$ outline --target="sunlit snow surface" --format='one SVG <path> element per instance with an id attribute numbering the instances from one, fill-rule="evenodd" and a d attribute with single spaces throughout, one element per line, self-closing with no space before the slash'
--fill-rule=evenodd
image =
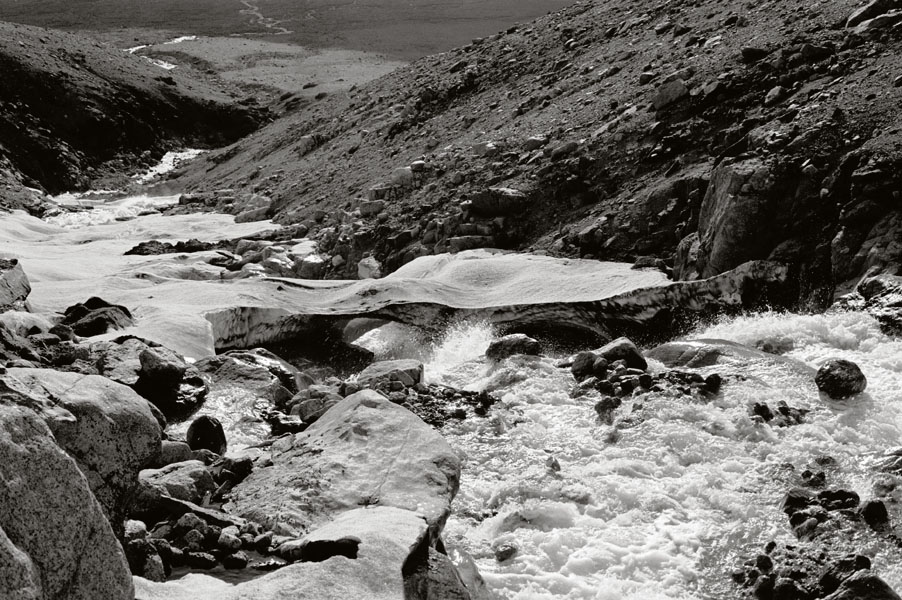
<path id="1" fill-rule="evenodd" d="M 646 419 L 620 432 L 620 439 L 611 442 L 612 427 L 597 424 L 593 407 L 596 397 L 570 398 L 573 379 L 568 370 L 555 368 L 553 359 L 509 359 L 493 370 L 481 357 L 493 335 L 489 327 L 479 324 L 455 328 L 426 355 L 430 379 L 470 389 L 488 388 L 501 398 L 501 406 L 487 419 L 472 418 L 444 429 L 445 436 L 464 458 L 462 484 L 444 538 L 472 553 L 491 588 L 507 599 L 574 598 L 585 599 L 722 598 L 736 595 L 728 580 L 731 568 L 774 538 L 792 544 L 795 540 L 778 505 L 788 486 L 778 480 L 790 464 L 802 471 L 817 455 L 832 455 L 842 466 L 830 485 L 852 488 L 864 498 L 871 497 L 866 457 L 900 444 L 902 415 L 902 342 L 883 336 L 871 318 L 854 312 L 812 316 L 766 314 L 729 320 L 694 334 L 698 337 L 722 338 L 750 344 L 767 337 L 788 337 L 796 343 L 789 355 L 815 368 L 830 357 L 840 356 L 860 363 L 869 380 L 868 392 L 851 402 L 822 402 L 808 372 L 771 365 L 746 369 L 740 373 L 723 366 L 704 370 L 745 376 L 744 382 L 729 377 L 721 395 L 709 403 L 654 394 L 624 402 L 617 415 L 630 415 L 632 406 L 644 402 Z M 779 402 L 812 410 L 805 424 L 781 429 L 753 422 L 747 408 L 758 401 Z M 873 557 L 875 571 L 896 588 L 902 587 L 902 571 L 889 548 L 858 547 L 851 543 L 848 548 Z M 492 543 L 513 542 L 521 548 L 518 555 L 500 564 L 493 558 Z M 388 356 L 391 341 L 372 334 L 369 340 Z M 550 455 L 561 464 L 560 472 L 550 471 L 545 464 Z"/>

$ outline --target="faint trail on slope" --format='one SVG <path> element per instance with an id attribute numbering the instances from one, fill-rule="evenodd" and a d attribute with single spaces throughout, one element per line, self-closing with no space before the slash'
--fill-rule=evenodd
<path id="1" fill-rule="evenodd" d="M 250 17 L 258 24 L 269 30 L 276 35 L 284 35 L 294 33 L 280 25 L 288 20 L 279 20 L 264 16 L 260 7 L 256 5 L 248 0 L 239 0 L 246 8 L 239 11 L 239 13 Z"/>

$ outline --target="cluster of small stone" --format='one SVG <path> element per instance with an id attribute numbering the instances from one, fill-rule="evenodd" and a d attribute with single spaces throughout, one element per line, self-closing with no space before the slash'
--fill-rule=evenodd
<path id="1" fill-rule="evenodd" d="M 190 511 L 177 519 L 157 523 L 150 532 L 142 521 L 130 521 L 126 523 L 125 550 L 132 573 L 154 581 L 163 581 L 172 574 L 173 569 L 184 568 L 206 570 L 219 566 L 233 570 L 249 568 L 261 571 L 268 571 L 286 565 L 287 561 L 275 555 L 274 540 L 278 542 L 278 536 L 255 523 L 249 522 L 238 524 L 215 524 Z"/>

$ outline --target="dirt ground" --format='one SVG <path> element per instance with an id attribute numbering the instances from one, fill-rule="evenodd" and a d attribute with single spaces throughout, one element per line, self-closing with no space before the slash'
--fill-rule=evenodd
<path id="1" fill-rule="evenodd" d="M 8 21 L 84 32 L 93 35 L 134 28 L 180 35 L 261 37 L 269 41 L 293 44 L 314 48 L 339 48 L 387 55 L 393 60 L 410 60 L 465 44 L 473 38 L 491 35 L 517 22 L 524 22 L 571 4 L 570 0 L 454 0 L 438 3 L 427 0 L 230 0 L 155 0 L 151 2 L 127 2 L 123 0 L 96 0 L 76 3 L 71 0 L 0 0 L 0 18 Z"/>
<path id="2" fill-rule="evenodd" d="M 280 42 L 248 39 L 237 37 L 201 37 L 176 43 L 158 43 L 142 49 L 136 53 L 178 65 L 188 64 L 205 71 L 213 71 L 227 81 L 250 86 L 262 86 L 307 97 L 314 97 L 324 92 L 328 94 L 344 91 L 355 85 L 360 85 L 390 72 L 406 63 L 391 59 L 384 55 L 344 49 L 313 49 Z M 152 31 L 147 37 L 154 39 Z"/>

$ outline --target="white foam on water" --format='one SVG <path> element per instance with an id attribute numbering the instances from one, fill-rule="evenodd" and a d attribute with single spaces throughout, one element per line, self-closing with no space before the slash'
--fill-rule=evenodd
<path id="1" fill-rule="evenodd" d="M 187 149 L 182 151 L 175 151 L 167 152 L 162 158 L 159 163 L 143 174 L 134 177 L 138 183 L 145 184 L 150 182 L 161 175 L 165 174 L 172 171 L 182 163 L 197 157 L 206 151 L 199 149 Z"/>
<path id="2" fill-rule="evenodd" d="M 74 212 L 65 212 L 43 219 L 48 223 L 69 229 L 76 229 L 112 223 L 136 218 L 140 215 L 149 211 L 154 211 L 172 206 L 178 203 L 179 195 L 159 196 L 138 195 L 111 201 L 96 201 L 74 197 L 55 197 L 56 202 L 62 204 L 82 204 L 93 207 L 89 210 Z"/>
<path id="3" fill-rule="evenodd" d="M 755 365 L 738 374 L 723 366 L 703 370 L 728 376 L 721 396 L 710 402 L 653 394 L 626 400 L 617 413 L 621 418 L 635 414 L 635 424 L 618 432 L 597 422 L 593 408 L 597 396 L 570 397 L 574 382 L 568 370 L 554 368 L 554 359 L 511 358 L 494 369 L 479 357 L 487 346 L 486 330 L 471 326 L 450 334 L 434 352 L 430 370 L 446 383 L 462 387 L 491 389 L 501 400 L 487 419 L 475 418 L 445 427 L 444 435 L 465 459 L 461 488 L 445 533 L 446 539 L 473 555 L 489 585 L 504 598 L 552 598 L 593 599 L 729 597 L 737 593 L 728 579 L 731 568 L 772 539 L 794 544 L 795 538 L 778 506 L 789 485 L 785 481 L 788 464 L 801 472 L 819 454 L 836 458 L 842 479 L 828 482 L 870 497 L 870 477 L 865 458 L 901 444 L 902 420 L 902 342 L 884 336 L 869 316 L 853 313 L 806 316 L 769 313 L 724 321 L 697 333 L 696 337 L 718 337 L 753 345 L 760 338 L 779 336 L 794 340 L 795 348 L 788 355 L 814 368 L 834 355 L 860 363 L 870 382 L 867 393 L 847 402 L 824 401 L 813 384 L 813 370 L 789 365 Z M 811 411 L 803 425 L 778 429 L 754 421 L 748 411 L 754 402 L 779 402 Z M 850 539 L 849 550 L 871 555 L 877 573 L 898 589 L 902 584 L 902 567 L 894 553 L 883 548 L 862 547 Z M 501 564 L 495 560 L 492 543 L 516 542 L 520 553 Z M 545 466 L 550 455 L 562 466 L 558 473 Z"/>

